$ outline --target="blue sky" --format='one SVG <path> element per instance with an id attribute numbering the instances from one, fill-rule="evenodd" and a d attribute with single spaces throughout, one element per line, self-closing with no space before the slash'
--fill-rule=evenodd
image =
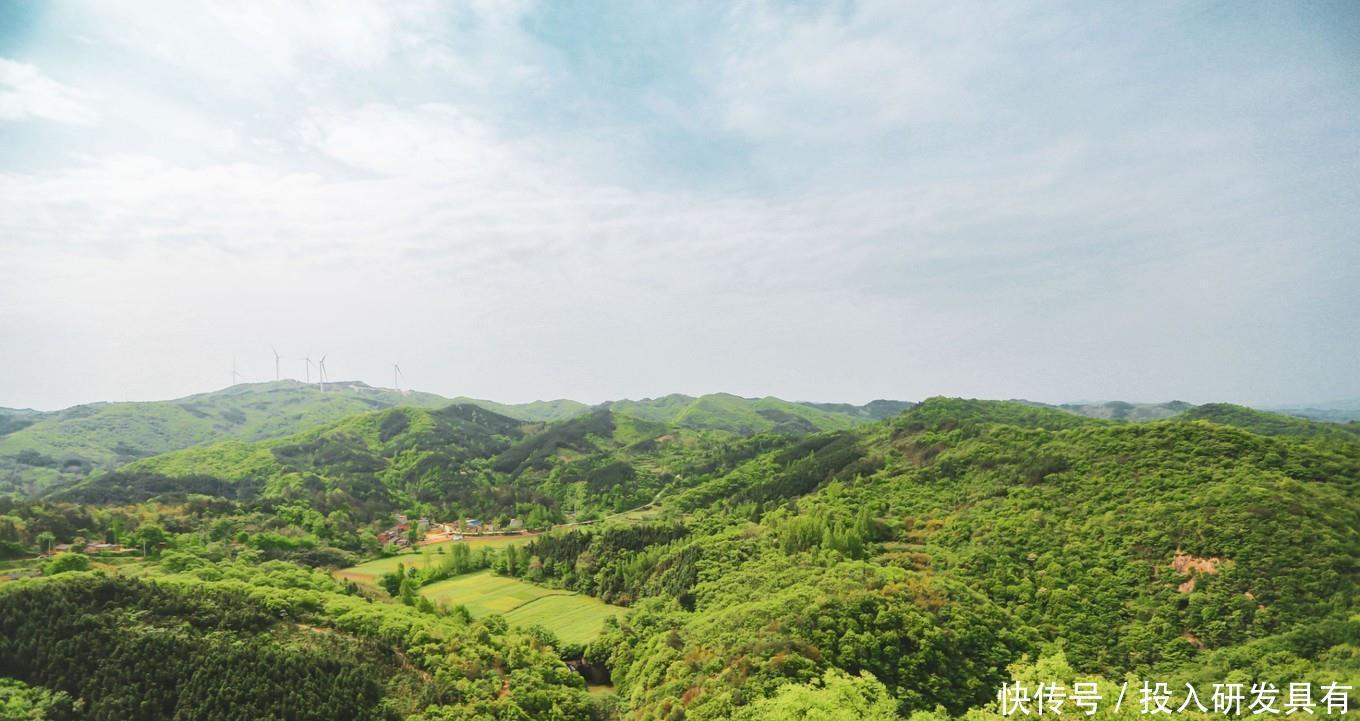
<path id="1" fill-rule="evenodd" d="M 420 389 L 517 401 L 564 396 L 586 400 L 721 391 L 814 400 L 916 399 L 935 394 L 1044 400 L 1107 399 L 1292 403 L 1360 397 L 1360 8 L 1354 3 L 839 3 L 229 2 L 0 3 L 0 405 L 51 408 L 89 400 L 162 398 L 226 385 L 234 358 L 246 380 L 273 378 L 272 343 L 302 375 L 302 356 L 327 353 L 332 376 L 386 383 L 395 360 Z"/>

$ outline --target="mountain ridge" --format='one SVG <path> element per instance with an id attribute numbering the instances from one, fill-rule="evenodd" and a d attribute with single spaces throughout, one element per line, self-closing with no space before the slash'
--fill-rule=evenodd
<path id="1" fill-rule="evenodd" d="M 642 418 L 694 428 L 716 428 L 743 433 L 774 432 L 807 433 L 850 426 L 873 419 L 867 416 L 830 412 L 775 398 L 747 399 L 727 393 L 694 397 L 673 395 L 660 399 L 610 401 L 594 406 L 568 399 L 509 404 L 464 397 L 449 398 L 431 393 L 375 387 L 359 381 L 336 381 L 323 385 L 288 380 L 234 385 L 223 389 L 160 401 L 96 402 L 48 412 L 11 409 L 0 410 L 0 493 L 36 495 L 77 482 L 99 469 L 109 470 L 141 458 L 229 439 L 252 441 L 283 437 L 367 411 L 404 406 L 433 409 L 453 403 L 468 403 L 525 422 L 554 422 L 584 415 L 597 408 L 619 408 Z"/>

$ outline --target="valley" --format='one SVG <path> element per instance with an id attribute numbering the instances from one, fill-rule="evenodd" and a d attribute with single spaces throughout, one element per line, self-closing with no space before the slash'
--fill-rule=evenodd
<path id="1" fill-rule="evenodd" d="M 355 718 L 533 717 L 606 719 L 683 717 L 695 721 L 765 715 L 787 695 L 849 694 L 882 717 L 990 715 L 999 684 L 1042 668 L 1105 683 L 1131 673 L 1199 684 L 1226 677 L 1360 681 L 1360 437 L 1349 427 L 1218 404 L 1166 410 L 1106 404 L 1078 409 L 1013 402 L 931 398 L 883 418 L 822 408 L 772 412 L 773 400 L 724 397 L 687 403 L 667 396 L 657 409 L 613 403 L 553 421 L 518 418 L 469 402 L 373 409 L 272 439 L 224 438 L 135 460 L 37 496 L 0 498 L 0 536 L 9 555 L 0 589 L 0 628 L 16 641 L 0 645 L 0 673 L 82 702 L 100 717 L 170 719 L 178 697 L 164 690 L 189 678 L 151 673 L 116 688 L 98 680 L 148 662 L 131 640 L 169 633 L 180 652 L 213 665 L 231 689 L 254 683 L 255 666 L 226 649 L 278 643 L 281 672 L 325 696 L 341 685 L 355 706 L 314 705 Z M 81 661 L 64 655 L 73 624 L 30 624 L 37 602 L 84 613 L 109 632 L 90 637 Z M 335 659 L 326 684 L 311 674 L 322 657 Z M 132 549 L 116 557 L 94 541 Z M 93 553 L 40 553 L 60 545 Z M 114 599 L 92 611 L 91 593 Z"/>

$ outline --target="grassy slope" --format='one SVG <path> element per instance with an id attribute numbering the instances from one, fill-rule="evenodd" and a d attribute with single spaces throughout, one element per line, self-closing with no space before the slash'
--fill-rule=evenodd
<path id="1" fill-rule="evenodd" d="M 607 604 L 595 598 L 578 594 L 565 595 L 559 591 L 520 606 L 504 615 L 513 626 L 521 627 L 540 626 L 551 631 L 561 642 L 584 644 L 598 637 L 602 632 L 606 619 L 623 615 L 627 611 L 621 607 Z"/>

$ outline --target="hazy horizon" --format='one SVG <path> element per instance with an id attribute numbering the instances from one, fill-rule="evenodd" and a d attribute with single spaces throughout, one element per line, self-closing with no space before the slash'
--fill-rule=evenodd
<path id="1" fill-rule="evenodd" d="M 225 386 L 235 362 L 243 382 L 273 379 L 275 345 L 286 376 L 303 376 L 303 357 L 327 353 L 330 375 L 386 386 L 399 362 L 412 389 L 514 403 L 546 398 L 601 400 L 715 392 L 829 402 L 954 396 L 1037 400 L 1226 401 L 1267 408 L 1360 397 L 1360 5 L 1343 2 L 1097 6 L 1080 2 L 996 3 L 985 13 L 951 4 L 749 2 L 733 5 L 361 2 L 314 5 L 59 2 L 0 4 L 0 406 L 51 410 L 99 400 L 163 400 Z"/>
<path id="2" fill-rule="evenodd" d="M 814 398 L 793 398 L 757 393 L 737 393 L 723 389 L 683 393 L 675 392 L 629 397 L 620 396 L 592 399 L 552 396 L 518 400 L 472 396 L 462 393 L 403 386 L 399 388 L 355 378 L 327 380 L 326 385 L 333 387 L 329 392 L 343 392 L 342 386 L 359 383 L 381 390 L 432 394 L 451 399 L 462 397 L 511 405 L 539 402 L 574 401 L 593 406 L 614 401 L 642 400 L 655 399 L 677 393 L 694 397 L 718 394 L 726 394 L 749 398 L 777 397 L 793 402 L 866 404 L 878 400 L 917 402 L 933 396 L 948 396 L 949 394 L 931 393 L 915 398 L 903 398 L 884 396 L 860 399 Z M 292 382 L 320 387 L 320 382 L 284 376 L 278 380 L 242 381 L 238 384 L 196 391 L 174 397 L 94 399 L 62 407 L 44 408 L 11 405 L 0 401 L 0 408 L 46 412 L 60 411 L 74 406 L 101 403 L 133 403 L 171 401 L 193 396 L 224 392 L 238 385 L 246 386 L 280 382 Z M 1254 405 L 1227 398 L 1194 402 L 1179 398 L 1157 400 L 1113 398 L 1052 400 L 1015 397 L 980 398 L 982 400 L 1007 400 L 1036 402 L 1051 405 L 1093 405 L 1120 401 L 1138 404 L 1157 404 L 1181 401 L 1199 405 L 1205 403 L 1235 403 L 1248 406 Z M 1255 407 L 1268 410 L 1272 408 L 1322 409 L 1330 407 L 1360 407 L 1360 398 L 1335 398 Z"/>

